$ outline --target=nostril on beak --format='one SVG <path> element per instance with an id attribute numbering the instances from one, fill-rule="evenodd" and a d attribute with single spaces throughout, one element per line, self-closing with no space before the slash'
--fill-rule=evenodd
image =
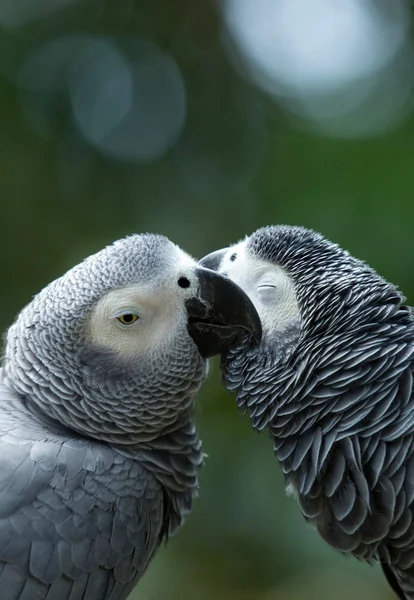
<path id="1" fill-rule="evenodd" d="M 189 288 L 191 284 L 190 283 L 189 279 L 186 277 L 183 276 L 179 278 L 177 284 L 182 288 Z"/>

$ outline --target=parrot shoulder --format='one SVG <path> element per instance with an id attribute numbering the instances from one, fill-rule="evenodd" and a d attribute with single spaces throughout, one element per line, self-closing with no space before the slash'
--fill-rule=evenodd
<path id="1" fill-rule="evenodd" d="M 19 397 L 0 383 L 0 561 L 10 565 L 24 577 L 32 576 L 43 582 L 51 583 L 65 576 L 72 581 L 103 567 L 107 570 L 114 570 L 115 580 L 124 586 L 144 570 L 148 562 L 160 542 L 163 526 L 163 491 L 159 482 L 139 461 L 128 458 L 107 445 L 48 428 L 32 418 Z"/>

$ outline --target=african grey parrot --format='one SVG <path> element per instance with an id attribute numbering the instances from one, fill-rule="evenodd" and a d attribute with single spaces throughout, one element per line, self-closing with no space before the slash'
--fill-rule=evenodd
<path id="1" fill-rule="evenodd" d="M 401 599 L 414 600 L 414 321 L 412 312 L 401 293 L 366 264 L 315 232 L 301 227 L 274 226 L 262 228 L 236 245 L 206 256 L 200 264 L 227 275 L 247 292 L 261 317 L 263 332 L 261 347 L 252 347 L 247 340 L 229 353 L 222 362 L 224 379 L 229 389 L 238 391 L 237 402 L 240 409 L 249 414 L 255 430 L 267 429 L 273 441 L 275 454 L 282 466 L 289 490 L 294 494 L 306 519 L 315 525 L 323 539 L 336 549 L 365 561 L 378 560 L 392 588 Z"/>
<path id="2" fill-rule="evenodd" d="M 0 373 L 0 600 L 124 600 L 144 572 L 159 544 L 177 530 L 190 508 L 197 491 L 197 473 L 204 459 L 193 421 L 194 398 L 206 374 L 206 357 L 222 351 L 245 334 L 260 336 L 260 321 L 248 297 L 234 284 L 218 274 L 199 267 L 193 259 L 164 237 L 150 234 L 126 237 L 92 256 L 43 289 L 21 312 L 8 331 L 4 361 Z"/>

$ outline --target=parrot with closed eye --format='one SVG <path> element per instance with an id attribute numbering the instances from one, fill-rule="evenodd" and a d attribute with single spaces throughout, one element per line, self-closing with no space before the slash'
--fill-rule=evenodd
<path id="1" fill-rule="evenodd" d="M 261 318 L 263 333 L 260 345 L 255 347 L 246 337 L 237 347 L 230 348 L 222 360 L 223 377 L 228 389 L 237 391 L 238 408 L 249 414 L 254 428 L 259 431 L 266 429 L 270 435 L 276 457 L 282 467 L 288 489 L 293 493 L 306 520 L 315 525 L 322 538 L 335 549 L 364 561 L 379 561 L 390 586 L 401 600 L 414 600 L 414 318 L 401 293 L 366 264 L 313 230 L 294 226 L 270 226 L 262 228 L 235 245 L 212 253 L 199 263 L 227 276 L 247 293 Z"/>

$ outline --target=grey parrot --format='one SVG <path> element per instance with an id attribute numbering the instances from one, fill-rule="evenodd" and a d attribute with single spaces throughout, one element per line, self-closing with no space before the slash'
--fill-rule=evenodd
<path id="1" fill-rule="evenodd" d="M 260 320 L 251 302 L 237 286 L 217 273 L 201 268 L 192 258 L 163 236 L 146 234 L 129 236 L 98 252 L 46 287 L 22 310 L 8 332 L 0 376 L 0 600 L 124 600 L 144 572 L 158 546 L 177 530 L 190 509 L 197 490 L 197 474 L 204 458 L 193 420 L 194 399 L 206 375 L 206 358 L 239 343 L 245 335 L 260 338 Z"/>
<path id="2" fill-rule="evenodd" d="M 414 600 L 414 318 L 401 293 L 366 264 L 312 230 L 290 226 L 263 227 L 236 245 L 208 255 L 199 263 L 228 276 L 248 294 L 261 317 L 263 332 L 260 347 L 253 347 L 247 338 L 236 348 L 230 350 L 222 362 L 224 380 L 230 390 L 236 390 L 239 409 L 248 414 L 256 431 L 268 429 L 276 456 L 283 469 L 288 489 L 294 495 L 305 518 L 315 526 L 324 540 L 334 548 L 366 562 L 379 561 L 390 585 L 400 599 Z"/>

